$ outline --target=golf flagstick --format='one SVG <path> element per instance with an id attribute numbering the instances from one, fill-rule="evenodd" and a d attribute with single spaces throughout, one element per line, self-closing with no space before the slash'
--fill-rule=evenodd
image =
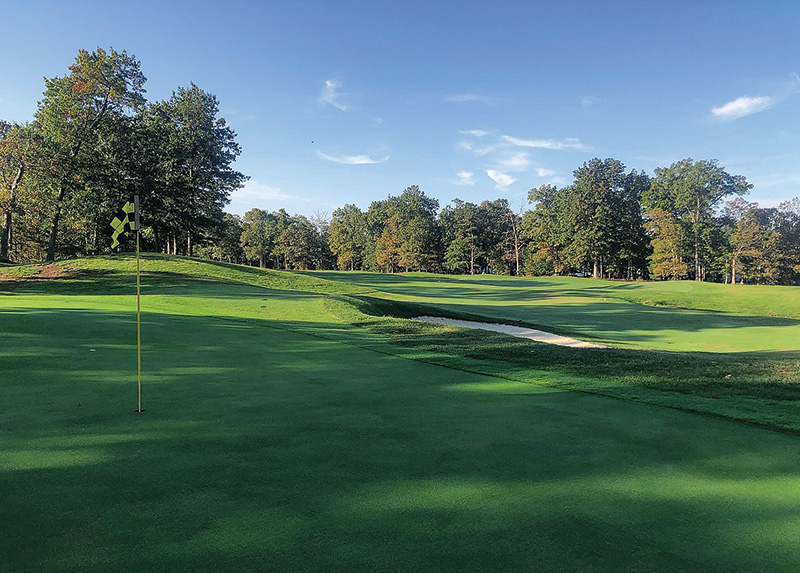
<path id="1" fill-rule="evenodd" d="M 137 271 L 136 275 L 137 281 L 137 374 L 138 396 L 138 408 L 135 412 L 140 413 L 145 411 L 142 409 L 141 388 L 141 315 L 140 292 L 140 239 L 139 208 L 139 197 L 137 193 L 134 196 L 134 206 L 136 241 L 136 265 Z"/>

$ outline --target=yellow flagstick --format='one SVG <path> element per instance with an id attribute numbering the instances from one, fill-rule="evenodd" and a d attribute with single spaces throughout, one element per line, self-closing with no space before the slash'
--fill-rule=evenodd
<path id="1" fill-rule="evenodd" d="M 140 245 L 139 238 L 140 234 L 139 217 L 139 197 L 137 193 L 134 197 L 135 213 L 136 247 L 137 279 L 137 371 L 138 393 L 138 409 L 135 411 L 139 413 L 143 412 L 141 401 L 141 316 L 140 293 Z"/>

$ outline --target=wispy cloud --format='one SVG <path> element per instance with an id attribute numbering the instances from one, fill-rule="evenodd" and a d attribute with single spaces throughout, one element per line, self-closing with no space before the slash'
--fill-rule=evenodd
<path id="1" fill-rule="evenodd" d="M 377 164 L 385 162 L 391 157 L 388 155 L 380 159 L 374 159 L 367 155 L 350 155 L 334 156 L 326 154 L 320 151 L 315 152 L 319 158 L 333 162 L 343 164 L 354 165 Z"/>
<path id="2" fill-rule="evenodd" d="M 556 174 L 556 172 L 552 170 L 543 168 L 540 168 L 536 170 L 539 177 L 550 177 Z"/>
<path id="3" fill-rule="evenodd" d="M 499 190 L 505 191 L 512 184 L 519 180 L 507 174 L 497 170 L 491 169 L 486 171 L 486 172 L 489 177 L 497 183 L 496 188 Z"/>
<path id="4" fill-rule="evenodd" d="M 487 135 L 489 135 L 490 132 L 485 131 L 481 130 L 467 130 L 463 131 L 458 132 L 465 135 L 471 135 L 477 137 L 483 137 Z"/>
<path id="5" fill-rule="evenodd" d="M 794 72 L 792 79 L 784 84 L 771 95 L 747 96 L 743 96 L 726 103 L 721 106 L 712 108 L 711 112 L 715 117 L 725 121 L 729 121 L 757 113 L 763 111 L 772 107 L 800 91 L 800 77 Z"/>
<path id="6" fill-rule="evenodd" d="M 297 197 L 283 192 L 280 188 L 270 186 L 251 179 L 246 182 L 243 188 L 234 191 L 237 199 L 242 199 L 255 201 L 258 200 L 289 200 Z"/>
<path id="7" fill-rule="evenodd" d="M 507 170 L 512 171 L 525 171 L 530 167 L 531 163 L 527 153 L 523 152 L 519 152 L 511 156 L 498 160 L 498 164 Z"/>
<path id="8" fill-rule="evenodd" d="M 715 116 L 724 120 L 730 120 L 735 119 L 756 113 L 767 109 L 771 107 L 776 103 L 773 97 L 767 96 L 761 96 L 755 97 L 743 96 L 721 106 L 712 108 L 712 112 Z"/>
<path id="9" fill-rule="evenodd" d="M 584 96 L 578 101 L 582 107 L 591 107 L 597 104 L 598 98 L 594 96 Z"/>
<path id="10" fill-rule="evenodd" d="M 462 141 L 459 145 L 460 148 L 466 151 L 468 151 L 478 156 L 484 156 L 494 151 L 495 147 L 491 145 L 487 146 L 477 147 L 466 141 Z"/>
<path id="11" fill-rule="evenodd" d="M 473 177 L 474 173 L 466 171 L 461 171 L 456 174 L 460 178 L 454 183 L 457 185 L 467 186 L 471 186 L 475 184 Z"/>
<path id="12" fill-rule="evenodd" d="M 339 91 L 342 86 L 338 80 L 334 79 L 326 80 L 318 101 L 321 103 L 330 105 L 342 111 L 348 112 L 352 110 L 354 107 L 344 102 L 343 98 L 347 96 Z"/>
<path id="13" fill-rule="evenodd" d="M 482 103 L 490 106 L 494 104 L 494 99 L 490 97 L 473 94 L 456 94 L 446 98 L 446 101 L 454 103 L 470 103 L 474 102 L 478 103 Z"/>
<path id="14" fill-rule="evenodd" d="M 505 135 L 500 138 L 507 142 L 520 147 L 537 148 L 556 150 L 585 150 L 589 148 L 576 138 L 567 138 L 561 141 L 547 139 L 525 140 Z"/>

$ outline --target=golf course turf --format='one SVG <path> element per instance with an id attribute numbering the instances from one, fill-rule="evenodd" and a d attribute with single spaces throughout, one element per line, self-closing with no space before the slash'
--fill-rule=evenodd
<path id="1" fill-rule="evenodd" d="M 660 293 L 661 307 L 645 307 L 630 298 L 613 300 L 634 312 L 651 310 L 650 338 L 625 333 L 623 317 L 594 331 L 573 315 L 594 312 L 586 291 L 593 281 L 409 276 L 387 277 L 357 273 L 282 273 L 149 254 L 143 261 L 143 414 L 136 414 L 134 259 L 118 257 L 65 261 L 63 278 L 37 281 L 33 267 L 2 267 L 0 274 L 26 279 L 0 281 L 0 486 L 1 568 L 10 571 L 94 572 L 107 571 L 800 571 L 800 426 L 797 415 L 799 350 L 781 329 L 795 330 L 799 318 L 786 309 L 770 317 L 752 301 L 727 314 L 693 300 L 694 311 Z M 422 309 L 450 316 L 518 321 L 629 348 L 573 349 L 408 321 Z M 680 314 L 704 316 L 701 329 L 775 331 L 772 353 L 732 350 L 740 338 L 728 338 L 725 350 L 699 347 L 703 352 L 669 352 L 668 341 L 679 342 Z M 550 289 L 547 318 L 526 302 L 535 280 L 537 301 Z M 581 298 L 569 313 L 551 315 L 563 297 Z M 438 289 L 436 284 L 465 289 L 473 303 Z M 598 298 L 609 299 L 616 285 L 603 285 Z M 568 316 L 585 326 L 572 331 Z"/>

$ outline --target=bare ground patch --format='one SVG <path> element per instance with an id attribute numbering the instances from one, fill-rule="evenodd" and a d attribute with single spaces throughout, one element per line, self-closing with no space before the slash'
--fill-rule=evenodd
<path id="1" fill-rule="evenodd" d="M 71 278 L 77 276 L 77 271 L 69 267 L 53 263 L 41 265 L 27 266 L 24 273 L 4 273 L 0 270 L 0 281 L 19 282 L 45 280 L 51 280 L 63 278 Z"/>

